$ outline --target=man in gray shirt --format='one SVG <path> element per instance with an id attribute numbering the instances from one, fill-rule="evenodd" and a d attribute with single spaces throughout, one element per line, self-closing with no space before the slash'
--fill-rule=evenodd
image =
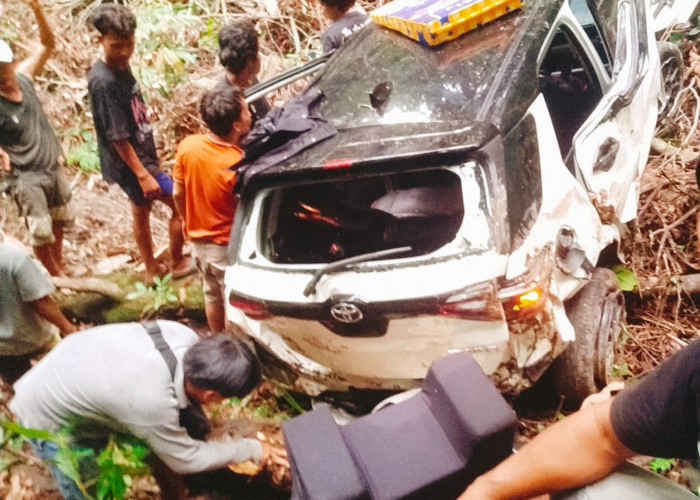
<path id="1" fill-rule="evenodd" d="M 255 439 L 241 439 L 225 442 L 210 442 L 192 438 L 181 424 L 181 412 L 229 397 L 243 397 L 260 382 L 260 364 L 245 343 L 222 335 L 200 340 L 194 331 L 176 322 L 158 321 L 156 334 L 139 323 L 105 325 L 76 333 L 63 341 L 15 384 L 15 396 L 10 405 L 11 410 L 23 426 L 57 432 L 60 428 L 77 421 L 106 429 L 112 432 L 128 432 L 144 440 L 162 463 L 152 469 L 161 489 L 163 498 L 183 500 L 186 496 L 180 475 L 195 473 L 249 460 L 264 462 L 267 458 L 268 446 Z M 62 486 L 66 478 L 52 465 L 52 470 L 64 498 L 84 498 L 74 489 L 67 491 Z M 50 461 L 58 450 L 45 447 L 47 442 L 40 442 L 34 447 L 44 459 Z"/>
<path id="2" fill-rule="evenodd" d="M 49 350 L 57 341 L 59 332 L 65 336 L 75 331 L 75 327 L 63 314 L 50 295 L 54 290 L 53 284 L 34 261 L 22 250 L 3 243 L 3 237 L 0 233 L 0 373 L 12 382 L 30 368 L 30 360 L 33 356 Z"/>

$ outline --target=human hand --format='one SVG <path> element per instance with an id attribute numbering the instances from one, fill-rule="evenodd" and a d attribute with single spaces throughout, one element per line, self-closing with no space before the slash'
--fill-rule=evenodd
<path id="1" fill-rule="evenodd" d="M 9 172 L 12 170 L 9 156 L 1 147 L 0 149 L 0 171 Z"/>
<path id="2" fill-rule="evenodd" d="M 162 194 L 161 189 L 158 183 L 152 175 L 148 174 L 138 179 L 139 184 L 143 192 L 145 198 L 149 200 L 160 198 L 161 194 Z"/>
<path id="3" fill-rule="evenodd" d="M 581 409 L 583 409 L 594 404 L 602 402 L 611 398 L 625 387 L 624 382 L 620 381 L 613 381 L 604 388 L 600 392 L 590 395 L 582 402 Z"/>

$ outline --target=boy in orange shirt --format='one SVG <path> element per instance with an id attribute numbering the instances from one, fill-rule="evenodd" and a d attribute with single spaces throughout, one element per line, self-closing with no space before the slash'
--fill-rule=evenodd
<path id="1" fill-rule="evenodd" d="M 232 192 L 236 174 L 231 168 L 241 160 L 243 152 L 237 145 L 241 137 L 250 131 L 251 115 L 239 88 L 227 86 L 219 86 L 205 93 L 200 104 L 200 113 L 209 130 L 208 133 L 191 135 L 182 140 L 178 146 L 173 173 L 174 185 L 173 196 L 176 207 L 184 219 L 185 236 L 192 241 L 196 265 L 201 275 L 205 300 L 205 312 L 210 332 L 222 332 L 225 328 L 224 287 L 224 270 L 227 263 L 227 247 L 236 206 L 236 199 Z"/>

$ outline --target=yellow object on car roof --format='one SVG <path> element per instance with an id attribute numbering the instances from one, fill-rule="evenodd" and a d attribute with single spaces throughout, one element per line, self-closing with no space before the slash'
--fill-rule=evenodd
<path id="1" fill-rule="evenodd" d="M 523 6 L 523 0 L 395 0 L 375 10 L 370 14 L 373 21 L 381 25 L 400 32 L 426 46 L 434 46 L 456 38 L 467 32 L 519 8 Z"/>

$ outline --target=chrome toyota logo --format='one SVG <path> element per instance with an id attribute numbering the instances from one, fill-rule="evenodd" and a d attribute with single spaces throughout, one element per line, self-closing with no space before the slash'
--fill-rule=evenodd
<path id="1" fill-rule="evenodd" d="M 339 322 L 351 324 L 360 322 L 363 318 L 363 315 L 360 309 L 355 304 L 342 302 L 332 306 L 330 309 L 330 313 L 333 318 Z"/>

